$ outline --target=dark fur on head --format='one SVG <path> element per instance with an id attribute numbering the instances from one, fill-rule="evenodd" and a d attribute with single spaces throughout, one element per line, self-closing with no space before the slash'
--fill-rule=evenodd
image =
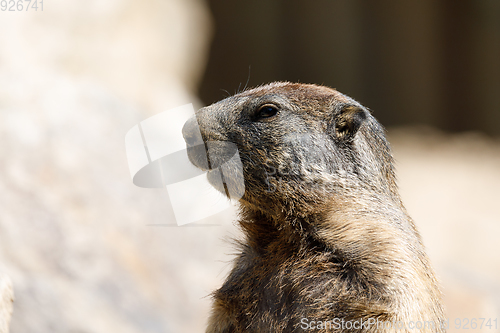
<path id="1" fill-rule="evenodd" d="M 240 201 L 240 223 L 245 235 L 235 266 L 223 286 L 215 294 L 214 311 L 207 332 L 298 332 L 304 329 L 305 322 L 327 322 L 336 319 L 365 321 L 365 326 L 358 330 L 325 328 L 317 332 L 391 332 L 396 330 L 366 325 L 366 320 L 391 321 L 432 321 L 436 327 L 422 332 L 444 332 L 439 326 L 443 318 L 439 290 L 419 236 L 400 199 L 396 184 L 391 153 L 382 127 L 367 109 L 352 99 L 330 88 L 314 85 L 278 82 L 242 92 L 198 111 L 196 115 L 204 142 L 209 143 L 211 166 L 202 165 L 200 152 L 192 148 L 189 152 L 190 160 L 200 168 L 214 169 L 223 164 L 234 154 L 223 142 L 230 142 L 237 147 L 242 163 L 245 191 Z M 185 137 L 189 136 L 190 127 L 196 124 L 193 120 L 185 126 Z M 214 186 L 224 193 L 228 190 L 213 181 Z M 231 176 L 224 179 L 231 188 Z"/>

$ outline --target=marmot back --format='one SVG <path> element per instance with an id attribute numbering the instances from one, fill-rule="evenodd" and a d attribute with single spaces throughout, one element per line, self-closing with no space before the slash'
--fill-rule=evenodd
<path id="1" fill-rule="evenodd" d="M 214 181 L 213 172 L 225 163 L 225 170 L 237 170 L 227 161 L 235 153 L 228 147 L 237 147 L 242 164 L 245 189 L 240 202 L 240 224 L 245 236 L 240 245 L 241 251 L 224 285 L 214 293 L 214 306 L 207 332 L 300 332 L 314 329 L 318 332 L 414 332 L 444 332 L 444 318 L 440 292 L 419 235 L 398 194 L 391 153 L 382 127 L 367 109 L 354 100 L 330 88 L 314 85 L 277 82 L 248 90 L 201 109 L 184 127 L 183 133 L 188 145 L 188 156 L 193 164 L 208 171 L 208 180 L 225 195 L 238 183 L 225 173 L 225 184 Z M 190 139 L 197 125 L 206 145 L 196 147 Z M 210 163 L 204 162 L 205 147 L 209 147 Z"/>

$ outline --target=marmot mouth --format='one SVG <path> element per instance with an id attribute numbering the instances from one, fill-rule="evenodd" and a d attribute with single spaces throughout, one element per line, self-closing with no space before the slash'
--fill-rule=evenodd
<path id="1" fill-rule="evenodd" d="M 232 142 L 226 141 L 222 138 L 213 137 L 215 133 L 211 133 L 210 140 L 204 135 L 203 136 L 195 116 L 185 122 L 182 133 L 186 143 L 188 158 L 193 165 L 203 171 L 207 171 L 207 178 L 210 184 L 216 189 L 230 198 L 237 200 L 243 196 L 245 189 L 243 173 L 243 166 L 239 156 L 237 145 Z"/>
<path id="2" fill-rule="evenodd" d="M 193 165 L 204 171 L 211 170 L 218 168 L 235 156 L 238 151 L 236 144 L 226 141 L 222 138 L 214 137 L 214 133 L 211 133 L 208 138 L 204 135 L 202 133 L 196 117 L 192 117 L 183 125 L 182 134 L 186 143 L 188 157 Z"/>
<path id="3" fill-rule="evenodd" d="M 237 154 L 238 150 L 234 143 L 225 141 L 209 141 L 205 143 L 192 146 L 187 148 L 188 157 L 192 164 L 204 171 L 217 169 L 229 161 Z"/>
<path id="4" fill-rule="evenodd" d="M 239 156 L 238 149 L 234 143 L 221 141 L 211 141 L 205 144 L 187 148 L 189 159 L 193 165 L 204 171 L 207 171 L 207 180 L 214 188 L 229 198 L 237 200 L 243 196 L 245 189 L 243 171 L 243 166 Z"/>
<path id="5" fill-rule="evenodd" d="M 204 144 L 198 144 L 200 145 L 190 146 L 192 147 L 187 147 L 187 152 L 188 158 L 193 165 L 198 168 L 204 171 L 211 170 L 212 168 L 208 158 L 207 159 L 208 154 L 207 152 L 206 145 Z"/>

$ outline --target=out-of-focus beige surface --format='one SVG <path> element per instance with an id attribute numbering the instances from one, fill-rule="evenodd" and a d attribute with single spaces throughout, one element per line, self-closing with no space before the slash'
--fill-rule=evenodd
<path id="1" fill-rule="evenodd" d="M 489 138 L 477 133 L 467 133 L 452 135 L 447 135 L 428 128 L 402 128 L 388 131 L 396 160 L 401 195 L 410 214 L 415 220 L 442 284 L 449 323 L 449 332 L 500 332 L 500 152 L 500 140 Z M 491 327 L 486 326 L 488 319 L 491 319 Z"/>
<path id="2" fill-rule="evenodd" d="M 12 313 L 13 303 L 14 298 L 11 281 L 5 274 L 0 274 L 0 333 L 9 333 L 9 325 Z"/>
<path id="3" fill-rule="evenodd" d="M 11 278 L 16 297 L 10 332 L 190 332 L 203 331 L 210 303 L 206 297 L 217 283 L 208 277 L 217 275 L 219 268 L 213 265 L 218 234 L 201 228 L 150 227 L 149 224 L 175 224 L 165 191 L 137 188 L 132 184 L 125 155 L 124 137 L 127 131 L 146 117 L 185 103 L 198 103 L 193 92 L 202 73 L 211 31 L 210 15 L 203 1 L 194 0 L 142 1 L 97 1 L 73 2 L 55 0 L 44 3 L 44 11 L 0 12 L 0 162 L 0 270 Z"/>
<path id="4" fill-rule="evenodd" d="M 197 102 L 193 92 L 202 74 L 211 28 L 209 15 L 203 2 L 198 0 L 140 1 L 86 1 L 80 3 L 55 0 L 45 3 L 44 12 L 0 12 L 0 184 L 0 271 L 10 276 L 16 296 L 11 324 L 11 333 L 46 332 L 203 332 L 211 303 L 209 294 L 221 284 L 228 271 L 234 249 L 225 239 L 238 235 L 232 210 L 201 221 L 212 226 L 176 227 L 165 190 L 135 188 L 130 178 L 124 147 L 124 135 L 131 127 L 148 116 L 185 103 Z M 403 199 L 420 230 L 443 285 L 451 328 L 456 318 L 496 318 L 500 312 L 499 221 L 500 150 L 498 142 L 475 135 L 446 136 L 432 131 L 403 129 L 391 131 Z"/>
<path id="5" fill-rule="evenodd" d="M 35 103 L 35 97 L 44 98 L 40 88 L 50 89 L 55 79 L 63 77 L 69 85 L 76 82 L 92 84 L 123 100 L 142 111 L 156 113 L 177 105 L 197 101 L 193 94 L 202 75 L 212 29 L 209 12 L 203 0 L 147 0 L 143 1 L 133 0 L 120 1 L 116 0 L 73 2 L 53 0 L 44 3 L 44 11 L 0 11 L 0 27 L 3 32 L 0 36 L 0 64 L 2 89 L 1 96 L 3 106 L 9 99 L 28 98 Z"/>

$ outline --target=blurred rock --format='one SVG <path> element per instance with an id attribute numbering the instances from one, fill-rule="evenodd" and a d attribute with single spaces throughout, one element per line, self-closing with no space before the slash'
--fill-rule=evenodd
<path id="1" fill-rule="evenodd" d="M 60 0 L 45 3 L 44 12 L 1 12 L 0 35 L 0 270 L 9 275 L 16 287 L 16 299 L 11 325 L 11 333 L 104 332 L 203 332 L 210 305 L 209 293 L 218 285 L 223 264 L 215 261 L 226 260 L 219 238 L 225 229 L 217 227 L 176 227 L 167 193 L 162 190 L 136 188 L 132 183 L 125 155 L 124 138 L 127 131 L 148 116 L 185 103 L 198 103 L 193 93 L 201 74 L 210 32 L 209 16 L 203 2 L 198 0 L 140 1 L 89 1 L 75 4 Z M 220 224 L 216 217 L 210 224 Z"/>
<path id="2" fill-rule="evenodd" d="M 13 304 L 14 296 L 10 279 L 7 276 L 0 274 L 0 333 L 9 333 L 9 325 L 12 313 Z"/>

